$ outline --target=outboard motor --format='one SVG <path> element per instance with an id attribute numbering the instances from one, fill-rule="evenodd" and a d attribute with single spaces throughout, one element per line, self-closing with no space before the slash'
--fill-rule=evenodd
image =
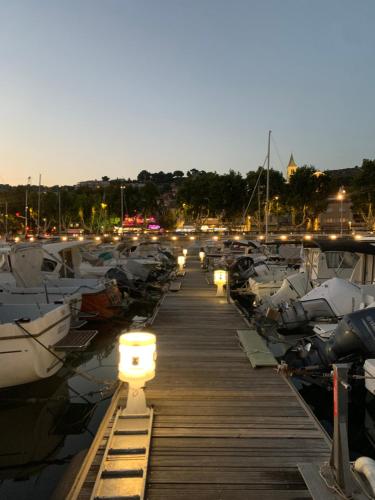
<path id="1" fill-rule="evenodd" d="M 254 275 L 254 262 L 252 258 L 248 256 L 242 256 L 235 260 L 230 266 L 230 275 L 234 285 L 239 286 L 243 285 L 250 277 Z"/>
<path id="2" fill-rule="evenodd" d="M 122 269 L 117 267 L 118 268 L 111 268 L 106 272 L 106 278 L 111 279 L 115 279 L 120 290 L 125 292 L 132 296 L 137 297 L 143 297 L 145 294 L 145 290 L 142 288 L 140 280 L 130 280 L 126 274 Z"/>
<path id="3" fill-rule="evenodd" d="M 331 337 L 327 342 L 320 342 L 314 345 L 316 350 L 309 355 L 306 359 L 307 365 L 322 364 L 327 366 L 351 355 L 363 356 L 367 358 L 375 357 L 375 307 L 360 310 L 344 316 L 338 325 Z"/>

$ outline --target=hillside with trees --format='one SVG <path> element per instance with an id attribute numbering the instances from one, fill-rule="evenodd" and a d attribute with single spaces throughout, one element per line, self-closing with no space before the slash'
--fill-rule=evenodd
<path id="1" fill-rule="evenodd" d="M 181 171 L 151 173 L 145 170 L 141 171 L 135 180 L 114 179 L 104 176 L 97 186 L 57 186 L 41 188 L 40 223 L 42 230 L 48 231 L 58 226 L 60 200 L 62 229 L 77 226 L 91 232 L 106 231 L 120 224 L 121 208 L 121 191 L 123 191 L 124 215 L 140 214 L 146 217 L 154 214 L 165 228 L 174 228 L 177 218 L 191 224 L 200 223 L 210 217 L 218 218 L 226 224 L 240 225 L 249 214 L 256 225 L 263 220 L 265 212 L 266 170 L 249 171 L 246 175 L 231 170 L 223 174 L 193 169 L 185 174 Z M 337 193 L 340 186 L 344 186 L 353 203 L 352 207 L 357 219 L 363 221 L 369 229 L 375 226 L 375 160 L 364 159 L 361 166 L 351 169 L 320 172 L 308 165 L 299 168 L 288 184 L 279 171 L 271 169 L 269 186 L 270 200 L 268 208 L 270 214 L 276 214 L 281 221 L 289 220 L 295 227 L 312 228 L 315 220 L 326 208 L 328 196 Z M 7 204 L 9 231 L 16 232 L 24 229 L 26 189 L 28 191 L 28 220 L 31 230 L 36 226 L 38 215 L 38 186 L 17 186 L 1 185 L 0 190 L 0 222 L 3 233 L 5 225 L 5 208 Z"/>

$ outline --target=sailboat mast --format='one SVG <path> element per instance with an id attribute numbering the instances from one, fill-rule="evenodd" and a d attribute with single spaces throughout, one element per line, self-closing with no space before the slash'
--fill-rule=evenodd
<path id="1" fill-rule="evenodd" d="M 38 195 L 38 199 L 37 218 L 37 234 L 39 237 L 40 231 L 40 218 L 41 200 L 41 174 L 39 174 L 39 178 Z"/>
<path id="2" fill-rule="evenodd" d="M 268 142 L 267 163 L 267 168 L 266 189 L 266 194 L 265 215 L 265 241 L 267 244 L 268 240 L 268 236 L 269 210 L 269 181 L 270 159 L 270 147 L 271 131 L 270 129 L 268 136 Z"/>

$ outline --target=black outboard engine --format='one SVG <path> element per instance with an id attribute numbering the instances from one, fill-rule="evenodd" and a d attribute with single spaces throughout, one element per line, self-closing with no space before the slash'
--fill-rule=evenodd
<path id="1" fill-rule="evenodd" d="M 306 360 L 308 364 L 322 364 L 327 366 L 349 356 L 363 356 L 367 359 L 375 356 L 375 307 L 373 308 L 363 309 L 344 316 L 338 325 L 335 331 L 327 342 L 319 342 L 319 344 L 315 344 L 316 351 L 311 353 Z"/>
<path id="2" fill-rule="evenodd" d="M 230 275 L 233 282 L 232 285 L 238 286 L 242 286 L 250 277 L 254 275 L 254 262 L 252 258 L 248 256 L 242 256 L 237 259 L 234 262 L 230 267 Z"/>
<path id="3" fill-rule="evenodd" d="M 120 290 L 125 292 L 134 297 L 142 297 L 146 294 L 142 283 L 138 280 L 130 280 L 126 274 L 123 270 L 117 267 L 118 268 L 110 268 L 107 272 L 105 276 L 109 279 L 115 279 Z"/>

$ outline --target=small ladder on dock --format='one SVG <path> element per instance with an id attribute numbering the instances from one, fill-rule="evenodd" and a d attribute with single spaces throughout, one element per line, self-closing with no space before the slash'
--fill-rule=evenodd
<path id="1" fill-rule="evenodd" d="M 144 499 L 153 417 L 153 408 L 148 415 L 125 415 L 120 408 L 115 416 L 113 425 L 92 492 L 90 500 L 103 500 L 107 499 L 126 500 L 140 500 Z"/>

